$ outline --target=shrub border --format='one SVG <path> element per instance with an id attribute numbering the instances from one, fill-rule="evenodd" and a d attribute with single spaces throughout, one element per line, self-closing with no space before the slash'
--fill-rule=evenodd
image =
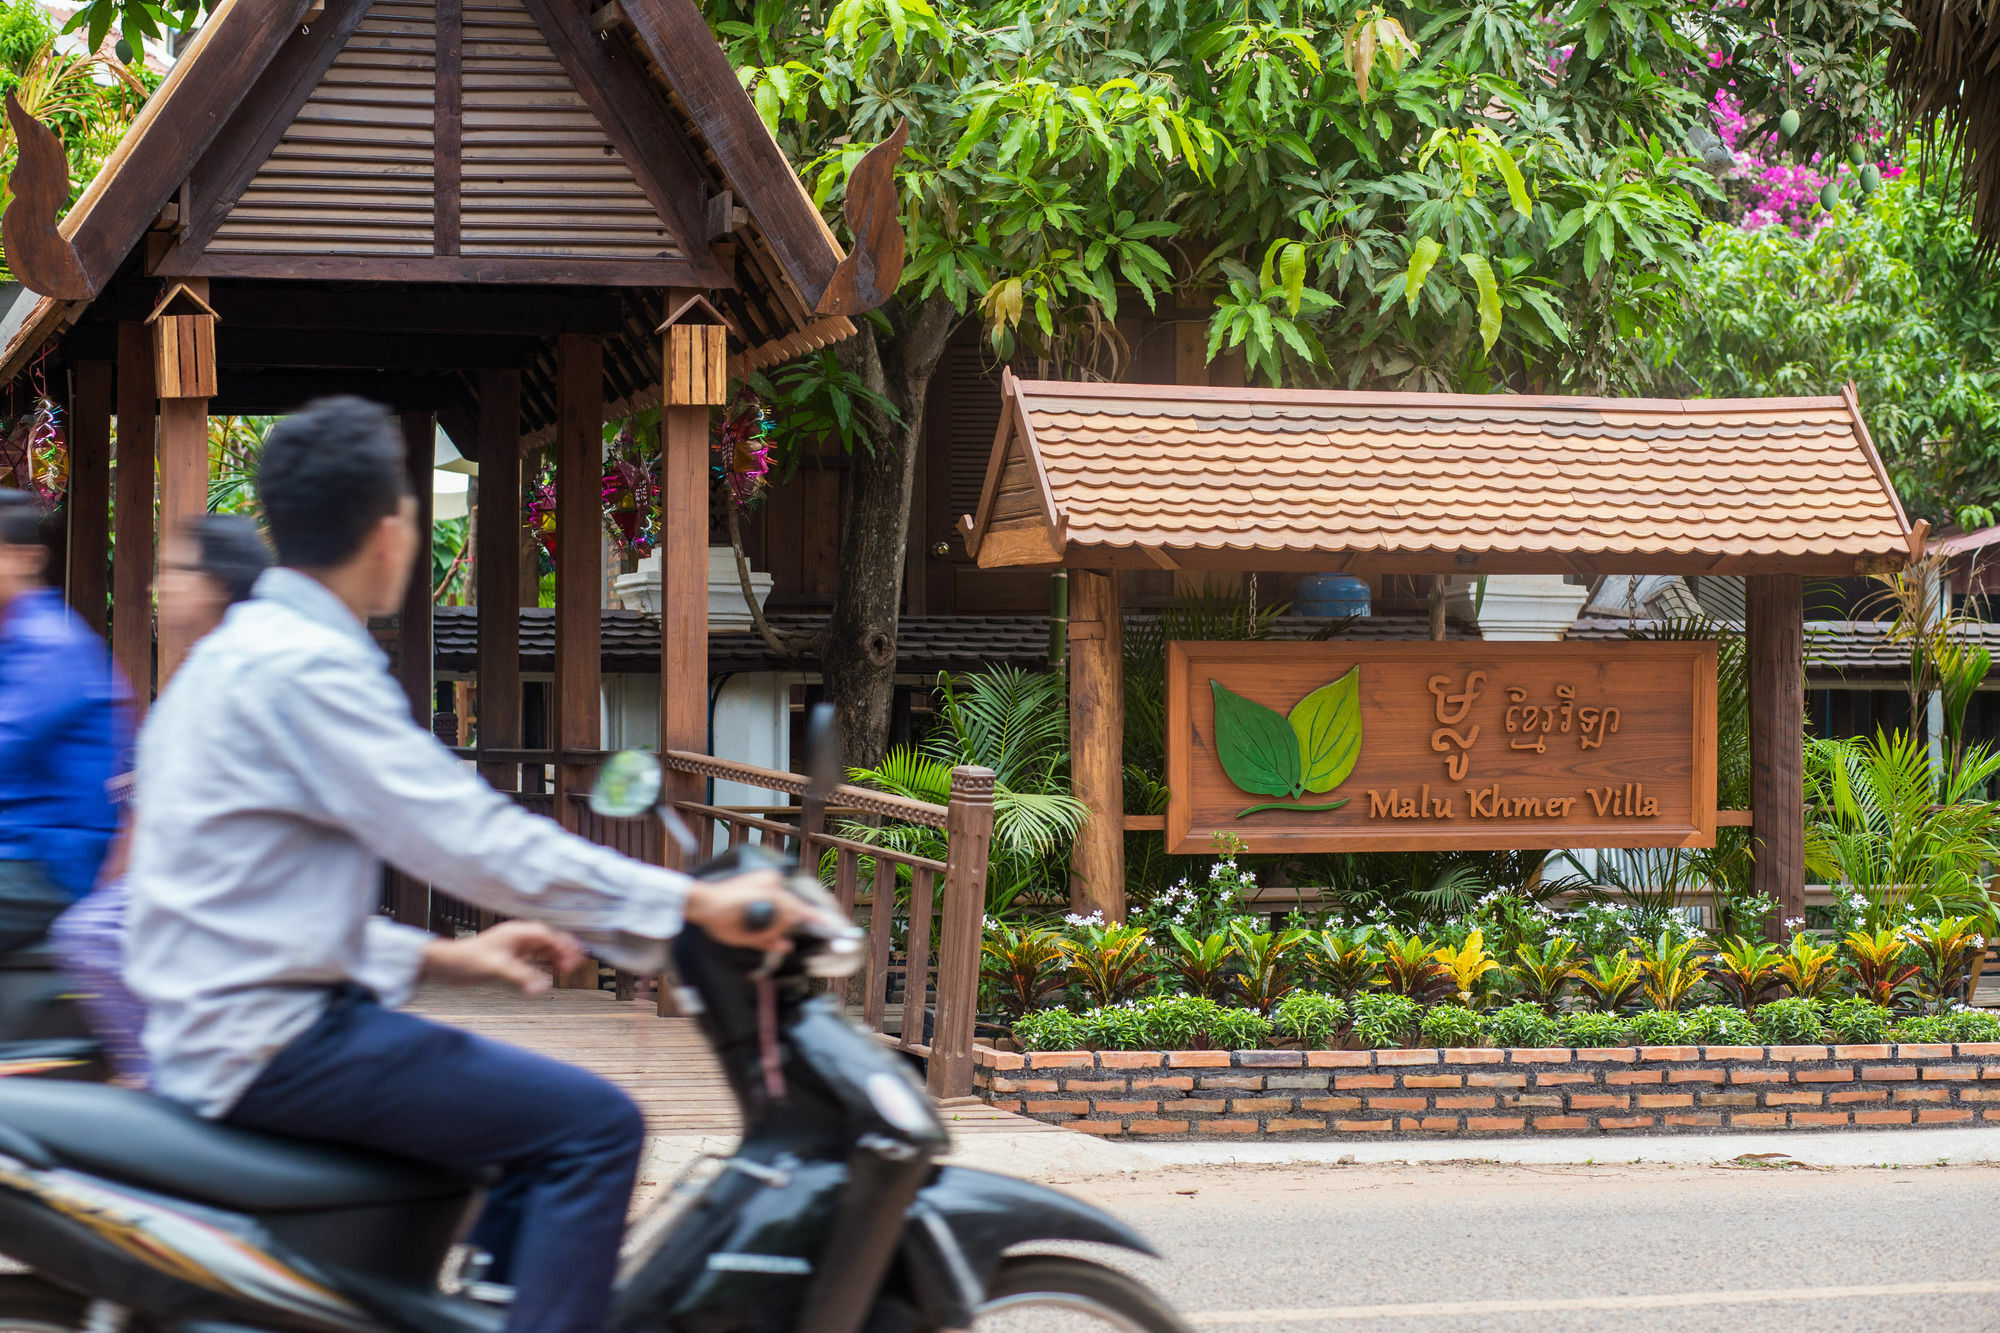
<path id="1" fill-rule="evenodd" d="M 2000 1122 L 2000 1042 L 1991 1043 L 1575 1048 L 1004 1052 L 982 1046 L 974 1051 L 976 1095 L 996 1108 L 1103 1136 L 1162 1138 L 1274 1137 L 1327 1139 L 1489 1137 L 1519 1134 L 1683 1133 L 1788 1129 L 1862 1129 Z"/>

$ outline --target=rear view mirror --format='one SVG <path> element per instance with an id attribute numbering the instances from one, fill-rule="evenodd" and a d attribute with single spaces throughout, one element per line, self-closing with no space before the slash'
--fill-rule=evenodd
<path id="1" fill-rule="evenodd" d="M 627 818 L 643 815 L 657 803 L 663 786 L 662 770 L 656 757 L 644 751 L 626 750 L 612 754 L 601 767 L 589 798 L 590 809 L 601 816 Z"/>

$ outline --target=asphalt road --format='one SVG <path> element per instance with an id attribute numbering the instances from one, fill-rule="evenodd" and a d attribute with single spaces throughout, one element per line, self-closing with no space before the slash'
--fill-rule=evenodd
<path id="1" fill-rule="evenodd" d="M 1201 1167 L 1076 1182 L 1062 1187 L 1134 1223 L 1163 1250 L 1166 1260 L 1127 1263 L 1200 1329 L 1528 1330 L 1785 1330 L 2000 1330 L 2000 1168 L 1549 1167 L 1360 1165 L 1295 1168 Z"/>

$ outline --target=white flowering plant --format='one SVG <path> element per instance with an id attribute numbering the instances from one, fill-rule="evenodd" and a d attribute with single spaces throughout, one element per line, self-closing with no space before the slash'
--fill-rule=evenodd
<path id="1" fill-rule="evenodd" d="M 1165 889 L 1132 915 L 1132 923 L 1146 927 L 1163 946 L 1170 941 L 1172 928 L 1178 928 L 1199 939 L 1228 930 L 1234 922 L 1247 916 L 1243 904 L 1257 885 L 1256 874 L 1241 867 L 1238 859 L 1245 849 L 1244 843 L 1225 832 L 1215 835 L 1216 856 L 1205 879 L 1198 881 L 1185 877 Z"/>

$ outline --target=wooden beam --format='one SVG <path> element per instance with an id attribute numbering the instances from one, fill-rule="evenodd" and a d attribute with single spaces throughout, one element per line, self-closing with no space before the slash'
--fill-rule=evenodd
<path id="1" fill-rule="evenodd" d="M 79 361 L 74 371 L 68 441 L 69 469 L 67 497 L 68 519 L 68 602 L 91 630 L 102 636 L 106 631 L 109 568 L 111 495 L 111 421 L 113 405 L 113 363 L 101 360 Z"/>
<path id="2" fill-rule="evenodd" d="M 597 749 L 601 742 L 601 634 L 603 591 L 603 529 L 600 493 L 603 464 L 603 341 L 587 335 L 562 335 L 557 348 L 558 431 L 556 448 L 557 490 L 554 746 L 558 751 Z M 569 794 L 588 788 L 590 767 L 565 764 L 558 768 L 557 811 L 566 826 L 575 827 Z"/>
<path id="3" fill-rule="evenodd" d="M 465 393 L 459 377 L 442 373 L 414 375 L 347 370 L 322 372 L 294 371 L 270 375 L 239 373 L 224 378 L 211 407 L 219 415 L 272 415 L 292 412 L 313 399 L 336 394 L 358 394 L 395 411 L 433 411 L 458 402 Z"/>
<path id="4" fill-rule="evenodd" d="M 329 0 L 330 13 L 323 14 L 305 33 L 293 32 L 267 66 L 252 73 L 255 80 L 238 113 L 223 125 L 184 182 L 193 206 L 179 218 L 179 237 L 160 261 L 169 268 L 186 263 L 205 248 L 280 142 L 304 104 L 370 8 L 370 0 Z"/>
<path id="5" fill-rule="evenodd" d="M 710 751 L 707 721 L 708 653 L 707 551 L 709 528 L 709 408 L 698 404 L 662 408 L 661 514 L 661 648 L 660 721 L 662 750 Z M 704 784 L 698 776 L 669 772 L 669 799 L 702 799 Z"/>
<path id="6" fill-rule="evenodd" d="M 1802 580 L 1798 575 L 1766 574 L 1747 578 L 1747 637 L 1752 799 L 1752 889 L 1772 898 L 1780 920 L 1804 917 L 1804 800 L 1803 796 L 1804 650 Z"/>
<path id="7" fill-rule="evenodd" d="M 693 148 L 668 111 L 659 90 L 622 37 L 594 32 L 583 4 L 561 0 L 523 0 L 582 97 L 661 218 L 670 227 L 691 264 L 691 278 L 676 284 L 712 288 L 732 285 L 707 248 L 707 200 L 713 188 Z M 720 48 L 704 25 L 703 40 L 720 55 Z"/>
<path id="8" fill-rule="evenodd" d="M 153 272 L 166 277 L 195 276 L 349 282 L 502 284 L 509 283 L 648 288 L 702 282 L 715 287 L 732 287 L 734 280 L 680 254 L 654 259 L 610 259 L 586 257 L 452 256 L 350 256 L 303 254 L 210 253 L 175 261 L 162 261 Z"/>
<path id="9" fill-rule="evenodd" d="M 522 694 L 519 651 L 519 608 L 522 558 L 522 466 L 518 442 L 520 430 L 520 372 L 500 369 L 480 375 L 477 456 L 479 461 L 476 566 L 478 618 L 478 747 L 519 748 L 522 742 Z M 519 789 L 519 764 L 482 761 L 478 771 L 490 783 L 505 790 Z"/>
<path id="10" fill-rule="evenodd" d="M 434 145 L 434 255 L 455 257 L 460 253 L 463 114 L 462 41 L 462 0 L 435 0 Z"/>
<path id="11" fill-rule="evenodd" d="M 435 423 L 431 413 L 418 411 L 400 414 L 409 482 L 416 500 L 417 547 L 398 622 L 398 673 L 416 722 L 429 731 L 434 707 L 433 679 L 432 562 L 433 476 L 435 452 Z"/>
<path id="12" fill-rule="evenodd" d="M 119 324 L 116 382 L 117 423 L 113 568 L 112 637 L 113 655 L 134 691 L 135 714 L 142 714 L 153 693 L 153 624 L 152 593 L 155 553 L 154 521 L 157 401 L 154 392 L 154 362 L 150 328 L 136 320 Z"/>
<path id="13" fill-rule="evenodd" d="M 1069 685 L 1073 795 L 1087 807 L 1091 817 L 1072 845 L 1070 895 L 1073 912 L 1101 912 L 1106 923 L 1124 920 L 1126 901 L 1123 808 L 1123 759 L 1124 725 L 1120 583 L 1118 574 L 1074 569 L 1069 577 Z"/>
<path id="14" fill-rule="evenodd" d="M 227 310 L 226 330 L 252 327 L 306 330 L 318 333 L 441 333 L 551 337 L 563 332 L 614 334 L 625 325 L 622 295 L 614 290 L 459 288 L 418 284 L 402 287 L 337 287 L 288 282 L 280 286 L 260 281 L 217 280 L 212 283 L 213 301 Z M 94 311 L 116 304 L 118 317 L 145 317 L 158 291 L 119 288 L 100 299 Z"/>
<path id="15" fill-rule="evenodd" d="M 809 311 L 818 306 L 841 256 L 790 164 L 762 122 L 729 61 L 693 0 L 621 0 L 621 5 L 642 49 L 657 63 L 723 171 L 723 185 L 738 194 Z"/>

